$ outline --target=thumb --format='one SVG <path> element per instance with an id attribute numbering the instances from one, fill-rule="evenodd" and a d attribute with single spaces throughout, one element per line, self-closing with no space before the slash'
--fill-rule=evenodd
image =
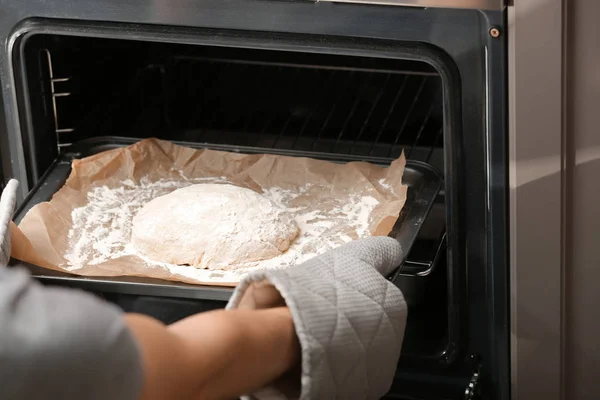
<path id="1" fill-rule="evenodd" d="M 383 275 L 386 276 L 399 267 L 403 259 L 404 252 L 398 241 L 390 237 L 381 236 L 379 237 L 371 237 L 354 241 L 341 246 L 335 249 L 334 252 L 342 254 L 346 257 L 356 258 L 372 266 Z"/>

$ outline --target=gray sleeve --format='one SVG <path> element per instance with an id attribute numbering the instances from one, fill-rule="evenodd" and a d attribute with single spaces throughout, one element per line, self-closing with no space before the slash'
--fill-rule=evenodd
<path id="1" fill-rule="evenodd" d="M 30 277 L 24 270 L 0 266 L 0 398 L 4 400 L 26 400 L 49 399 L 76 400 L 134 400 L 138 398 L 142 382 L 142 369 L 140 352 L 118 309 L 88 294 L 79 291 L 44 287 Z"/>

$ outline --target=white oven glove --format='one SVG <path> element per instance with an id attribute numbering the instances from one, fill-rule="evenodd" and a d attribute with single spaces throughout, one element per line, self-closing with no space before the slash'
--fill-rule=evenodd
<path id="1" fill-rule="evenodd" d="M 18 181 L 11 179 L 2 192 L 0 199 L 0 266 L 6 266 L 10 260 L 11 248 L 10 223 L 12 219 L 16 203 L 16 194 L 18 186 Z"/>
<path id="2" fill-rule="evenodd" d="M 395 239 L 387 237 L 374 237 L 349 243 L 297 266 L 285 269 L 251 273 L 239 284 L 226 308 L 268 308 L 287 304 L 291 312 L 301 347 L 301 375 L 294 385 L 289 385 L 290 381 L 284 379 L 245 398 L 286 400 L 337 399 L 369 400 L 381 398 L 390 388 L 400 354 L 407 316 L 407 307 L 401 291 L 384 277 L 398 267 L 402 258 L 402 248 Z"/>

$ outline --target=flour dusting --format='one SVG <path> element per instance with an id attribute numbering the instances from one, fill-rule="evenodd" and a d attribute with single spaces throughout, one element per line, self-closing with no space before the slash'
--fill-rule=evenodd
<path id="1" fill-rule="evenodd" d="M 360 193 L 333 191 L 329 188 L 312 184 L 297 188 L 285 189 L 275 187 L 263 188 L 263 195 L 291 214 L 300 228 L 300 233 L 285 253 L 271 259 L 239 265 L 235 270 L 223 270 L 211 271 L 183 265 L 168 264 L 149 259 L 139 254 L 131 244 L 132 221 L 137 212 L 151 200 L 180 188 L 199 183 L 230 183 L 224 177 L 189 179 L 181 174 L 181 180 L 172 181 L 164 180 L 153 182 L 143 179 L 136 183 L 130 180 L 123 182 L 120 187 L 112 188 L 105 186 L 95 187 L 87 193 L 87 204 L 72 211 L 72 227 L 69 231 L 69 250 L 65 256 L 68 264 L 60 267 L 74 271 L 86 265 L 95 265 L 124 256 L 135 256 L 141 259 L 148 265 L 166 268 L 172 274 L 200 281 L 223 282 L 237 282 L 248 272 L 259 269 L 278 269 L 298 264 L 324 252 L 356 239 L 370 236 L 370 218 L 379 201 L 374 197 Z"/>
<path id="2" fill-rule="evenodd" d="M 69 250 L 64 256 L 69 263 L 65 268 L 71 270 L 78 269 L 86 265 L 96 265 L 111 259 L 124 255 L 131 236 L 132 220 L 138 210 L 151 200 L 155 198 L 169 193 L 177 189 L 197 183 L 221 183 L 227 181 L 223 178 L 204 178 L 191 180 L 172 181 L 160 180 L 152 183 L 146 179 L 142 179 L 137 184 L 131 180 L 122 181 L 122 186 L 115 188 L 100 186 L 92 188 L 87 194 L 87 204 L 74 209 L 71 214 L 72 226 L 68 234 Z"/>

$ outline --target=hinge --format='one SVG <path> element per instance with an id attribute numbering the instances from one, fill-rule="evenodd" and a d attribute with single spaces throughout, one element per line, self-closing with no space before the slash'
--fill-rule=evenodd
<path id="1" fill-rule="evenodd" d="M 477 400 L 480 396 L 480 374 L 481 364 L 477 355 L 471 355 L 470 358 L 473 364 L 473 372 L 464 393 L 464 400 Z"/>

